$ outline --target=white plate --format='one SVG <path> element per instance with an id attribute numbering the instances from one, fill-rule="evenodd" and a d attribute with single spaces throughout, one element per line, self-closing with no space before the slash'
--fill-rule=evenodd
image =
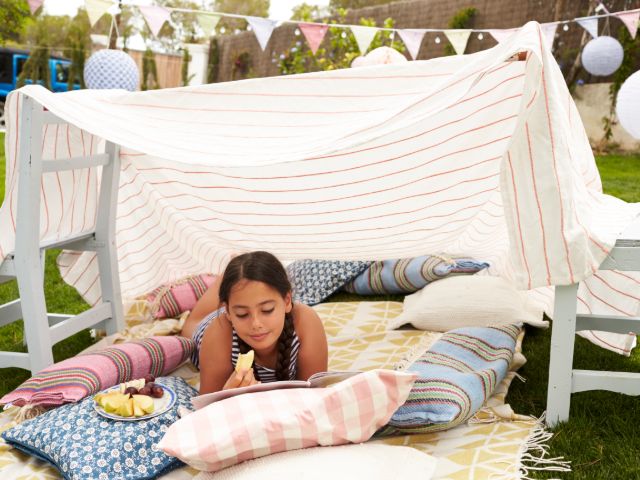
<path id="1" fill-rule="evenodd" d="M 154 410 L 152 413 L 136 417 L 126 417 L 112 413 L 106 412 L 95 400 L 95 395 L 94 398 L 94 408 L 98 414 L 106 418 L 121 421 L 137 421 L 152 418 L 165 412 L 172 408 L 176 401 L 176 393 L 169 387 L 160 383 L 155 383 L 163 388 L 164 392 L 163 396 L 160 398 L 153 398 L 154 404 Z M 119 390 L 119 385 L 112 387 L 104 390 L 98 393 L 106 393 L 115 390 Z"/>

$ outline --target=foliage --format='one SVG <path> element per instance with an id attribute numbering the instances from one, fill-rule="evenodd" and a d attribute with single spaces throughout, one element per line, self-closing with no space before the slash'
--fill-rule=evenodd
<path id="1" fill-rule="evenodd" d="M 310 22 L 315 19 L 320 18 L 323 14 L 323 9 L 316 5 L 310 5 L 306 3 L 303 3 L 293 7 L 292 11 L 291 20 L 296 20 Z"/>
<path id="2" fill-rule="evenodd" d="M 17 42 L 22 32 L 30 17 L 30 11 L 26 0 L 2 0 L 2 8 L 0 8 L 0 45 L 4 45 L 9 41 Z"/>
<path id="3" fill-rule="evenodd" d="M 298 37 L 287 51 L 280 56 L 279 69 L 282 74 L 294 74 L 315 71 L 332 70 L 349 67 L 352 61 L 360 55 L 357 43 L 353 34 L 349 31 L 340 27 L 329 27 L 327 34 L 329 42 L 327 47 L 327 37 L 314 55 L 307 46 L 303 38 Z M 403 52 L 405 48 L 401 41 L 392 41 L 392 31 L 382 30 L 376 34 L 370 46 L 371 50 L 383 45 L 387 45 L 399 51 Z M 330 24 L 345 24 L 346 10 L 341 9 L 337 12 L 338 20 L 331 20 Z M 372 19 L 360 18 L 360 25 L 374 27 L 377 23 Z M 382 27 L 389 29 L 393 28 L 395 22 L 390 18 L 386 18 Z"/>
<path id="4" fill-rule="evenodd" d="M 183 86 L 188 86 L 191 81 L 195 75 L 193 73 L 190 77 L 188 73 L 189 71 L 189 64 L 192 58 L 187 47 L 183 48 L 183 53 L 181 69 L 181 78 Z"/>
<path id="5" fill-rule="evenodd" d="M 332 12 L 337 12 L 342 9 L 358 9 L 371 6 L 382 5 L 391 3 L 398 0 L 330 0 L 329 7 Z"/>
<path id="6" fill-rule="evenodd" d="M 143 56 L 142 67 L 143 72 L 141 86 L 141 90 L 145 90 L 156 89 L 160 88 L 158 81 L 157 69 L 154 52 L 148 47 L 145 51 Z"/>
<path id="7" fill-rule="evenodd" d="M 250 77 L 252 73 L 251 62 L 251 58 L 249 52 L 242 52 L 235 57 L 232 66 L 232 80 L 244 79 Z"/>
<path id="8" fill-rule="evenodd" d="M 207 83 L 213 83 L 217 81 L 219 69 L 219 47 L 217 38 L 215 36 L 210 39 L 209 48 L 209 52 L 207 70 Z"/>
<path id="9" fill-rule="evenodd" d="M 90 30 L 90 26 L 88 16 L 85 10 L 79 9 L 78 13 L 68 28 L 66 43 L 69 52 L 68 56 L 72 62 L 69 69 L 68 84 L 67 83 L 68 91 L 72 89 L 74 84 L 78 83 L 81 88 L 85 88 L 84 78 L 83 74 L 85 61 L 90 52 L 91 47 Z"/>
<path id="10" fill-rule="evenodd" d="M 477 12 L 476 8 L 470 7 L 468 8 L 464 8 L 460 10 L 452 17 L 448 23 L 448 29 L 466 29 L 471 28 L 473 24 L 473 20 Z M 445 55 L 455 55 L 456 51 L 451 44 L 447 43 L 445 46 Z"/>
<path id="11" fill-rule="evenodd" d="M 51 82 L 49 66 L 49 60 L 51 53 L 49 46 L 51 41 L 51 36 L 46 19 L 48 17 L 40 17 L 39 20 L 32 24 L 29 29 L 29 36 L 32 40 L 34 45 L 17 79 L 16 84 L 18 88 L 23 86 L 29 82 L 39 83 L 51 90 Z"/>
<path id="12" fill-rule="evenodd" d="M 268 17 L 270 2 L 269 0 L 215 0 L 214 5 L 214 11 L 244 15 L 260 17 Z M 247 26 L 247 22 L 242 19 L 223 17 L 217 27 L 218 32 L 222 34 L 231 34 L 238 30 L 244 30 Z"/>

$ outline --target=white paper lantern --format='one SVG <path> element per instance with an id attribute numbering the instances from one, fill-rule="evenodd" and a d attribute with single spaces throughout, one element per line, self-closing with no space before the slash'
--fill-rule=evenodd
<path id="1" fill-rule="evenodd" d="M 92 89 L 124 89 L 129 91 L 133 91 L 137 90 L 139 81 L 139 75 L 137 66 L 135 62 L 129 55 L 122 51 L 110 49 L 105 49 L 92 54 L 86 62 L 83 75 L 86 86 Z"/>
<path id="2" fill-rule="evenodd" d="M 617 95 L 616 110 L 619 122 L 628 133 L 635 138 L 640 140 L 640 70 L 629 76 L 622 85 Z"/>
<path id="3" fill-rule="evenodd" d="M 351 62 L 351 67 L 356 67 L 376 65 L 387 64 L 407 63 L 406 57 L 396 50 L 386 46 L 382 46 L 371 51 L 364 56 L 357 57 Z"/>
<path id="4" fill-rule="evenodd" d="M 582 64 L 587 72 L 593 75 L 602 76 L 608 76 L 615 72 L 620 66 L 623 60 L 624 53 L 622 45 L 615 39 L 609 36 L 602 36 L 593 39 L 587 43 L 582 52 Z"/>

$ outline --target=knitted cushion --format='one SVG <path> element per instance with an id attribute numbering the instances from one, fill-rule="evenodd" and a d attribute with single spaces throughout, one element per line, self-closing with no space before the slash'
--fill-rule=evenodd
<path id="1" fill-rule="evenodd" d="M 194 346 L 193 341 L 179 336 L 160 336 L 116 345 L 97 351 L 73 357 L 46 368 L 0 399 L 0 404 L 11 403 L 20 407 L 26 404 L 48 406 L 55 406 L 78 401 L 103 389 L 134 379 L 141 378 L 150 373 L 156 377 L 171 372 L 191 356 Z"/>
<path id="2" fill-rule="evenodd" d="M 204 274 L 187 277 L 156 288 L 146 297 L 151 305 L 151 313 L 154 318 L 178 318 L 184 311 L 192 310 L 196 303 L 216 279 L 218 275 Z"/>
<path id="3" fill-rule="evenodd" d="M 293 287 L 294 301 L 310 305 L 316 304 L 328 297 L 365 270 L 372 263 L 363 261 L 338 261 L 305 259 L 296 261 L 285 267 Z"/>
<path id="4" fill-rule="evenodd" d="M 167 455 L 157 448 L 157 443 L 169 426 L 178 419 L 178 409 L 190 407 L 190 399 L 198 393 L 180 377 L 161 377 L 156 381 L 171 388 L 176 393 L 176 403 L 168 411 L 149 419 L 136 421 L 116 421 L 102 417 L 95 410 L 93 397 L 87 398 L 81 402 L 62 406 L 16 426 L 4 432 L 2 436 L 10 445 L 26 453 L 52 464 L 68 480 L 109 480 L 113 479 L 132 480 L 151 479 L 182 465 L 178 459 Z"/>
<path id="5" fill-rule="evenodd" d="M 495 388 L 504 378 L 513 357 L 517 336 L 520 331 L 520 325 L 506 325 L 497 327 L 470 327 L 457 329 L 446 333 L 407 370 L 419 375 L 406 401 L 394 414 L 387 427 L 379 433 L 383 434 L 423 433 L 448 429 L 466 421 L 475 413 L 492 394 Z"/>
<path id="6" fill-rule="evenodd" d="M 415 379 L 415 375 L 387 370 L 372 370 L 351 377 L 326 388 L 303 388 L 247 393 L 213 403 L 186 416 L 171 426 L 159 444 L 159 448 L 197 469 L 209 471 L 216 471 L 243 461 L 275 453 L 318 445 L 334 445 L 365 442 L 380 427 L 386 423 L 397 407 L 403 403 Z"/>
<path id="7" fill-rule="evenodd" d="M 363 295 L 382 294 L 401 294 L 414 292 L 422 288 L 429 283 L 452 274 L 468 274 L 475 273 L 489 266 L 488 263 L 465 257 L 451 257 L 443 255 L 427 255 L 418 257 L 402 259 L 392 259 L 374 262 L 363 272 L 343 287 L 346 291 Z"/>

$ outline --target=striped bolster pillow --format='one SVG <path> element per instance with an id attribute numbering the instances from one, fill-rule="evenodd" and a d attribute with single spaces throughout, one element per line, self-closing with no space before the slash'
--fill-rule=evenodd
<path id="1" fill-rule="evenodd" d="M 391 259 L 373 262 L 368 268 L 342 287 L 345 291 L 362 295 L 385 294 L 403 294 L 415 292 L 432 282 L 453 274 L 473 274 L 489 266 L 489 264 L 471 258 L 433 254 L 418 257 L 399 259 Z"/>
<path id="2" fill-rule="evenodd" d="M 154 318 L 176 318 L 186 311 L 192 310 L 196 303 L 216 279 L 218 275 L 204 274 L 199 275 L 194 275 L 159 287 L 155 289 L 146 297 L 151 306 L 151 313 Z"/>
<path id="3" fill-rule="evenodd" d="M 194 348 L 193 340 L 178 336 L 158 336 L 140 340 L 111 346 L 102 350 L 76 356 L 50 366 L 46 368 L 0 399 L 0 404 L 11 404 L 21 406 L 28 404 L 49 407 L 76 402 L 103 389 L 150 374 L 156 377 L 169 373 L 190 357 Z"/>
<path id="4" fill-rule="evenodd" d="M 423 433 L 448 429 L 466 421 L 478 411 L 504 377 L 512 360 L 518 335 L 521 327 L 517 325 L 505 325 L 493 327 L 468 327 L 452 330 L 446 333 L 407 370 L 419 374 L 407 400 L 393 415 L 388 426 L 379 433 L 387 434 Z"/>

